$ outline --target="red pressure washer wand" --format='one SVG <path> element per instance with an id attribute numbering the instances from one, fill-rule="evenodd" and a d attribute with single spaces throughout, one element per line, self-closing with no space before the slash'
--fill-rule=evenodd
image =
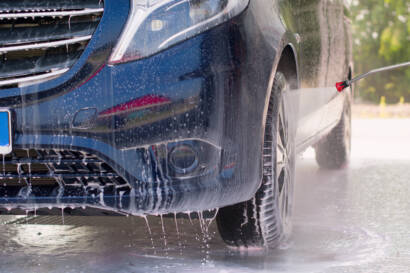
<path id="1" fill-rule="evenodd" d="M 372 70 L 366 73 L 360 75 L 350 80 L 348 80 L 341 82 L 336 83 L 336 89 L 340 92 L 341 92 L 346 88 L 352 85 L 353 83 L 362 79 L 376 73 L 381 72 L 387 71 L 403 67 L 410 66 L 410 62 L 407 62 L 403 63 L 390 66 L 380 68 Z"/>

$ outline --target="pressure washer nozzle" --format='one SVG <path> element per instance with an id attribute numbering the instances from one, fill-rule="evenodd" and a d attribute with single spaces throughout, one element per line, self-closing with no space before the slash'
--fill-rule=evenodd
<path id="1" fill-rule="evenodd" d="M 336 85 L 336 89 L 339 91 L 337 92 L 341 92 L 350 85 L 348 83 L 347 81 L 342 81 L 344 82 L 337 82 Z"/>
<path id="2" fill-rule="evenodd" d="M 373 74 L 377 73 L 391 70 L 410 66 L 410 62 L 404 62 L 406 63 L 402 63 L 394 65 L 384 67 L 372 70 L 366 73 L 360 75 L 352 79 L 341 82 L 336 83 L 336 87 L 339 92 L 341 92 L 346 88 L 350 86 L 354 83 Z"/>

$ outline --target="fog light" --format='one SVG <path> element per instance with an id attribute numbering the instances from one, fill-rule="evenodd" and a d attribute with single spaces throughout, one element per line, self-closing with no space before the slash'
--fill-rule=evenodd
<path id="1" fill-rule="evenodd" d="M 170 165 L 177 173 L 184 174 L 194 171 L 198 165 L 199 160 L 197 152 L 190 146 L 188 145 L 180 145 L 173 148 L 169 155 L 169 161 Z"/>
<path id="2" fill-rule="evenodd" d="M 152 20 L 151 23 L 151 30 L 154 31 L 161 31 L 163 29 L 164 25 L 163 21 L 161 20 Z"/>

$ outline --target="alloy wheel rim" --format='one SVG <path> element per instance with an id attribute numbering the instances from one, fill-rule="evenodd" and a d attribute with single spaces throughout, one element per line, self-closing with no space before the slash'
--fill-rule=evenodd
<path id="1" fill-rule="evenodd" d="M 291 147 L 289 139 L 289 129 L 288 122 L 286 118 L 282 100 L 282 102 L 279 109 L 278 118 L 276 149 L 276 180 L 278 199 L 279 217 L 281 218 L 282 226 L 285 236 L 289 229 L 290 224 L 289 217 L 289 197 L 291 185 L 291 164 L 290 159 L 291 151 Z"/>

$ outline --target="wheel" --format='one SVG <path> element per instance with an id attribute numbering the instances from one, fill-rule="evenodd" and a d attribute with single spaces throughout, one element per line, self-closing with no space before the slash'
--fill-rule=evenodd
<path id="1" fill-rule="evenodd" d="M 348 163 L 350 158 L 351 146 L 351 106 L 347 98 L 344 108 L 341 119 L 334 129 L 323 139 L 315 146 L 316 156 L 316 160 L 319 166 L 326 169 L 339 169 L 345 167 Z"/>
<path id="2" fill-rule="evenodd" d="M 275 77 L 274 84 L 271 94 L 265 127 L 264 141 L 261 154 L 263 166 L 262 171 L 262 182 L 260 187 L 255 195 L 251 200 L 220 209 L 217 218 L 217 224 L 222 238 L 228 245 L 240 247 L 260 247 L 275 248 L 290 234 L 291 228 L 291 224 L 290 220 L 293 196 L 294 172 L 295 159 L 294 138 L 293 134 L 290 134 L 288 114 L 286 110 L 285 93 L 288 92 L 288 84 L 285 77 L 281 72 L 277 72 Z"/>

